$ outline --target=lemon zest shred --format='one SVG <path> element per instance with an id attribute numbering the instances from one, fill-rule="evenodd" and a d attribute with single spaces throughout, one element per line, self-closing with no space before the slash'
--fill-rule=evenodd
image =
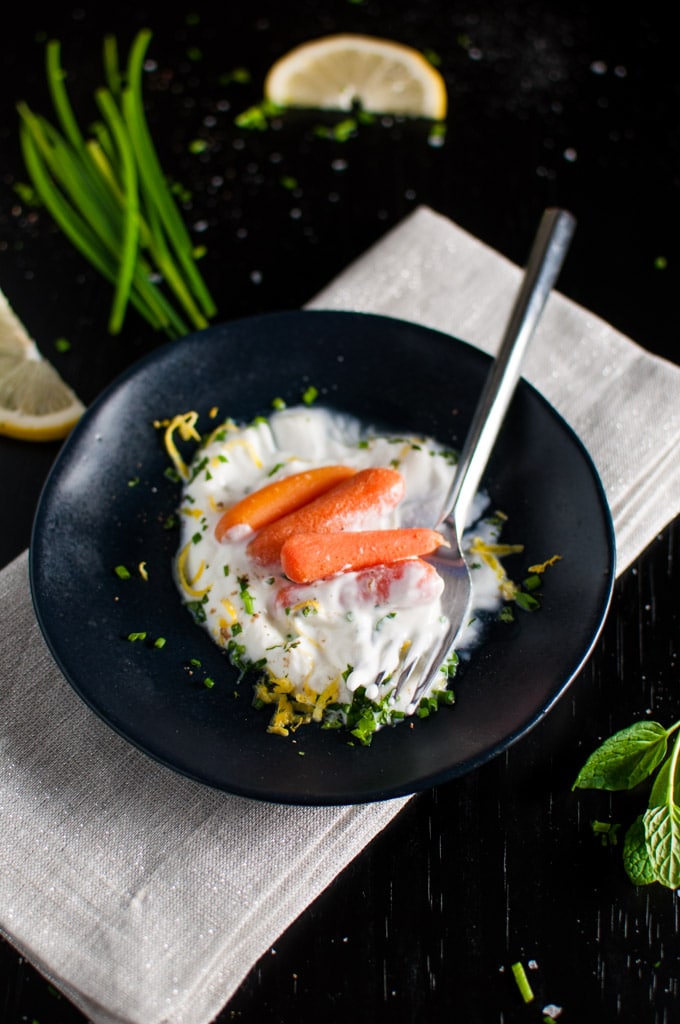
<path id="1" fill-rule="evenodd" d="M 476 536 L 470 548 L 471 552 L 482 556 L 486 553 L 500 557 L 504 557 L 511 554 L 520 553 L 524 550 L 524 545 L 520 544 L 499 544 L 489 543 Z"/>
<path id="2" fill-rule="evenodd" d="M 293 687 L 289 679 L 270 676 L 268 680 L 257 683 L 255 687 L 255 697 L 264 704 L 275 704 L 276 706 L 267 728 L 267 732 L 287 737 L 291 728 L 295 728 L 295 714 L 289 695 Z"/>
<path id="3" fill-rule="evenodd" d="M 186 565 L 189 551 L 194 541 L 189 541 L 181 551 L 177 557 L 177 570 L 180 583 L 185 592 L 192 597 L 196 598 L 200 598 L 206 595 L 210 590 L 212 585 L 199 589 L 195 588 L 195 583 L 199 580 L 206 566 L 205 561 L 202 560 L 197 571 L 191 579 L 187 576 Z"/>
<path id="4" fill-rule="evenodd" d="M 542 574 L 547 569 L 562 559 L 562 555 L 556 554 L 542 563 L 536 564 L 529 567 L 528 572 L 534 574 Z"/>
<path id="5" fill-rule="evenodd" d="M 205 444 L 208 446 L 220 435 L 225 431 L 236 429 L 236 424 L 230 420 L 222 422 L 211 431 L 207 436 Z"/>
<path id="6" fill-rule="evenodd" d="M 287 695 L 283 694 L 279 696 L 276 709 L 268 726 L 267 732 L 283 736 L 288 736 L 291 729 L 295 729 L 301 722 L 297 721 L 290 701 Z"/>
<path id="7" fill-rule="evenodd" d="M 339 678 L 333 679 L 320 694 L 306 682 L 298 691 L 287 677 L 276 677 L 270 675 L 268 679 L 262 680 L 255 685 L 255 697 L 264 704 L 274 704 L 275 708 L 267 729 L 269 733 L 285 736 L 311 721 L 320 722 L 328 705 L 337 702 L 339 694 Z"/>
<path id="8" fill-rule="evenodd" d="M 196 423 L 198 419 L 198 411 L 189 411 L 164 420 L 155 420 L 153 425 L 157 428 L 165 428 L 164 441 L 166 449 L 179 475 L 186 480 L 189 476 L 189 468 L 177 449 L 175 435 L 177 431 L 181 439 L 185 441 L 191 440 L 200 441 L 202 437 L 196 429 Z"/>
<path id="9" fill-rule="evenodd" d="M 309 714 L 312 721 L 317 723 L 322 721 L 324 713 L 328 705 L 338 701 L 339 693 L 339 680 L 336 678 L 329 683 L 321 693 L 317 692 L 305 682 L 302 691 L 295 694 L 296 705 L 305 715 Z"/>
<path id="10" fill-rule="evenodd" d="M 321 606 L 318 599 L 303 600 L 291 606 L 289 610 L 291 614 L 300 611 L 302 611 L 306 608 L 311 608 L 318 610 Z"/>
<path id="11" fill-rule="evenodd" d="M 147 565 L 146 561 L 141 561 L 138 566 L 138 571 L 141 577 L 146 581 L 148 580 L 148 572 Z"/>
<path id="12" fill-rule="evenodd" d="M 232 624 L 237 620 L 237 612 L 233 604 L 227 597 L 221 599 L 221 604 L 225 609 L 230 617 Z"/>
<path id="13" fill-rule="evenodd" d="M 227 450 L 231 450 L 236 447 L 243 447 L 248 453 L 255 466 L 259 469 L 263 469 L 263 463 L 254 446 L 248 439 L 240 438 L 224 443 Z"/>
<path id="14" fill-rule="evenodd" d="M 510 554 L 520 553 L 524 550 L 524 546 L 519 544 L 498 544 L 488 543 L 479 537 L 475 537 L 470 547 L 470 553 L 479 557 L 495 574 L 499 582 L 499 589 L 502 596 L 507 600 L 513 600 L 519 589 L 515 583 L 507 576 L 506 572 L 499 559 Z"/>
<path id="15" fill-rule="evenodd" d="M 204 516 L 203 510 L 196 508 L 190 508 L 184 507 L 180 510 L 182 514 L 193 518 L 200 519 Z"/>
<path id="16" fill-rule="evenodd" d="M 519 591 L 518 585 L 508 578 L 506 577 L 499 581 L 499 588 L 501 595 L 504 599 L 509 601 L 514 599 Z"/>

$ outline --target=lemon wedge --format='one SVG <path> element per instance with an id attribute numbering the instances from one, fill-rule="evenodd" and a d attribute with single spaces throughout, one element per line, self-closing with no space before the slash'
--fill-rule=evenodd
<path id="1" fill-rule="evenodd" d="M 306 42 L 292 49 L 274 63 L 267 74 L 264 87 L 265 97 L 278 106 L 348 111 L 356 104 L 366 111 L 378 114 L 397 114 L 443 120 L 447 111 L 447 90 L 442 76 L 419 51 L 406 45 L 377 37 L 358 34 L 336 34 Z"/>
<path id="2" fill-rule="evenodd" d="M 4 294 L 0 290 L 0 434 L 28 441 L 42 441 L 62 439 L 68 434 L 85 410 L 84 405 L 70 387 L 66 384 L 52 364 L 42 356 L 36 344 L 10 306 Z"/>

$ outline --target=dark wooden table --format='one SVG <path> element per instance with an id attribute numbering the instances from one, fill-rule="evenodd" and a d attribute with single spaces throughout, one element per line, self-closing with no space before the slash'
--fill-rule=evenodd
<path id="1" fill-rule="evenodd" d="M 224 319 L 302 305 L 350 261 L 421 203 L 432 206 L 516 261 L 523 262 L 540 210 L 552 203 L 572 208 L 580 223 L 559 288 L 658 355 L 679 361 L 677 302 L 679 287 L 680 142 L 676 36 L 658 8 L 595 5 L 587 0 L 546 4 L 516 0 L 386 0 L 208 5 L 85 3 L 42 11 L 16 4 L 3 12 L 0 53 L 0 285 L 42 348 L 86 401 L 161 339 L 133 315 L 118 339 L 106 335 L 109 291 L 43 214 L 26 205 L 14 188 L 27 178 L 19 150 L 15 103 L 22 98 L 48 114 L 41 46 L 48 36 L 60 37 L 74 103 L 87 105 L 100 78 L 102 35 L 112 31 L 126 48 L 139 26 L 151 27 L 154 70 L 148 74 L 148 115 L 166 170 L 192 192 L 186 220 L 209 251 L 203 267 Z M 469 776 L 420 795 L 291 927 L 255 967 L 219 1018 L 270 1024 L 317 1021 L 476 1022 L 541 1022 L 545 1005 L 562 1006 L 562 1021 L 666 1024 L 679 1018 L 678 896 L 658 885 L 636 890 L 623 872 L 620 846 L 603 846 L 593 834 L 590 819 L 629 822 L 639 810 L 636 796 L 574 795 L 570 786 L 586 756 L 601 739 L 650 711 L 667 726 L 679 718 L 678 523 L 670 525 L 617 584 L 607 624 L 588 664 L 550 716 L 504 755 Z M 273 59 L 300 40 L 341 29 L 395 38 L 438 54 L 451 97 L 445 145 L 429 145 L 427 125 L 390 120 L 363 126 L 345 142 L 319 137 L 316 127 L 334 123 L 331 115 L 292 113 L 263 133 L 236 128 L 234 116 L 260 98 L 264 74 Z M 0 565 L 27 547 L 37 496 L 59 445 L 27 444 L 0 438 L 0 469 L 11 498 L 0 505 Z M 84 1018 L 6 943 L 0 943 L 0 1021 L 79 1024 Z M 536 1000 L 525 1007 L 509 970 L 518 959 L 528 966 Z M 250 81 L 227 80 L 237 66 L 249 70 Z"/>

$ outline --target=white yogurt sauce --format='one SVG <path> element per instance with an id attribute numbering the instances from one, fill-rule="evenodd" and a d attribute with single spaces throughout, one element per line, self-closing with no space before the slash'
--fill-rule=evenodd
<path id="1" fill-rule="evenodd" d="M 257 666 L 264 681 L 255 687 L 260 700 L 274 707 L 269 730 L 284 733 L 305 721 L 322 721 L 327 725 L 344 724 L 343 706 L 350 705 L 357 694 L 382 706 L 375 727 L 416 711 L 407 689 L 397 704 L 388 696 L 395 683 L 389 679 L 409 659 L 437 643 L 447 627 L 439 604 L 443 583 L 436 573 L 425 574 L 421 560 L 408 560 L 395 567 L 340 573 L 311 584 L 292 584 L 279 568 L 259 568 L 245 553 L 253 532 L 249 527 L 234 527 L 218 542 L 214 531 L 223 511 L 252 491 L 284 476 L 324 465 L 343 464 L 358 469 L 382 466 L 396 468 L 404 478 L 406 496 L 391 512 L 357 522 L 355 530 L 434 525 L 456 469 L 452 452 L 431 438 L 373 434 L 356 418 L 323 408 L 299 406 L 275 412 L 269 417 L 242 427 L 228 421 L 206 439 L 194 457 L 180 504 L 181 538 L 174 569 L 181 596 L 197 620 L 237 663 Z M 473 573 L 473 615 L 501 606 L 498 576 L 490 566 L 480 564 Z M 480 494 L 471 516 L 476 536 L 493 541 L 494 527 L 480 519 L 489 502 Z M 477 640 L 473 625 L 462 638 L 459 648 L 470 648 Z M 424 697 L 446 688 L 445 674 Z"/>

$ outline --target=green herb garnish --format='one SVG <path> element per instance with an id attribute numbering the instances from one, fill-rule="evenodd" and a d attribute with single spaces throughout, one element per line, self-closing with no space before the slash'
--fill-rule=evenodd
<path id="1" fill-rule="evenodd" d="M 238 578 L 240 596 L 246 613 L 251 616 L 254 612 L 254 600 L 252 595 L 248 589 L 248 583 L 249 581 L 247 576 L 242 576 Z"/>
<path id="2" fill-rule="evenodd" d="M 520 962 L 515 962 L 511 967 L 513 975 L 524 1003 L 532 1002 L 534 998 L 534 994 L 525 971 L 523 964 Z"/>
<path id="3" fill-rule="evenodd" d="M 264 99 L 259 103 L 253 105 L 237 115 L 234 122 L 237 127 L 249 130 L 264 131 L 268 129 L 271 119 L 276 117 L 282 112 L 282 108 L 268 99 Z"/>
<path id="4" fill-rule="evenodd" d="M 655 721 L 640 721 L 614 734 L 592 753 L 579 773 L 572 788 L 612 791 L 631 790 L 655 776 L 648 798 L 646 810 L 637 817 L 626 833 L 623 845 L 623 864 L 630 879 L 636 886 L 657 882 L 671 889 L 680 888 L 680 807 L 677 799 L 678 763 L 680 759 L 680 734 L 676 735 L 669 754 L 669 739 L 680 730 L 680 720 L 668 729 Z"/>
<path id="5" fill-rule="evenodd" d="M 107 327 L 112 335 L 120 332 L 129 303 L 155 328 L 174 338 L 206 325 L 217 310 L 196 264 L 196 253 L 159 160 L 146 121 L 142 91 L 144 60 L 152 33 L 145 29 L 135 36 L 125 69 L 120 68 L 115 37 L 104 37 L 103 58 L 106 86 L 96 89 L 95 100 L 101 117 L 90 127 L 91 137 L 86 138 L 79 126 L 65 86 L 66 75 L 61 66 L 59 40 L 50 40 L 46 47 L 46 77 L 56 116 L 56 127 L 22 102 L 17 106 L 20 117 L 20 140 L 25 164 L 38 197 L 67 238 L 115 289 Z"/>

